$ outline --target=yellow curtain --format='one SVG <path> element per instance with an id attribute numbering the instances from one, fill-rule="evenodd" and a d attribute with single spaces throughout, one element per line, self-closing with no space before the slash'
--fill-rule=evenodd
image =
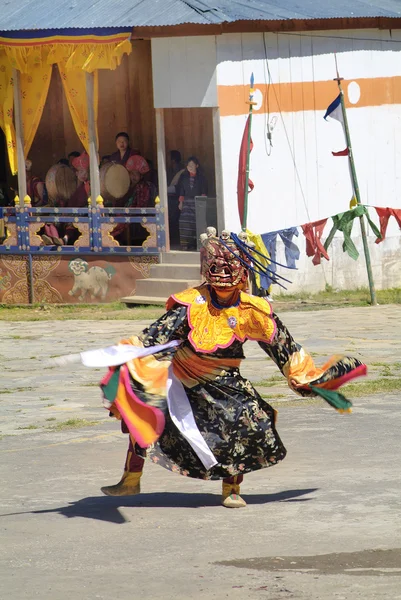
<path id="1" fill-rule="evenodd" d="M 86 100 L 86 85 L 85 72 L 94 73 L 95 81 L 94 103 L 95 107 L 95 119 L 97 123 L 98 93 L 97 69 L 115 69 L 121 62 L 123 55 L 132 52 L 129 32 L 108 36 L 99 36 L 93 35 L 74 37 L 55 37 L 24 40 L 0 38 L 0 125 L 6 136 L 10 167 L 14 175 L 17 170 L 15 136 L 13 124 L 13 104 L 12 69 L 18 69 L 21 75 L 22 113 L 25 140 L 24 151 L 26 157 L 30 149 L 41 118 L 49 87 L 51 76 L 51 66 L 57 62 L 59 68 L 65 93 L 75 129 L 84 147 L 88 152 L 88 122 Z"/>
<path id="2" fill-rule="evenodd" d="M 16 151 L 15 134 L 13 122 L 13 91 L 12 68 L 8 60 L 5 52 L 0 50 L 0 127 L 3 131 L 5 136 L 9 161 L 10 169 L 14 176 L 17 171 L 17 158 Z"/>
<path id="3" fill-rule="evenodd" d="M 21 92 L 21 105 L 24 136 L 24 153 L 26 159 L 29 152 L 41 119 L 49 88 L 52 71 L 52 67 L 46 63 L 41 63 L 37 62 L 30 67 L 28 73 L 22 73 L 20 78 Z"/>
<path id="4" fill-rule="evenodd" d="M 132 47 L 127 33 L 113 36 L 111 41 L 101 37 L 86 41 L 84 36 L 72 39 L 70 43 L 59 40 L 46 39 L 28 40 L 18 45 L 12 44 L 9 40 L 0 37 L 0 45 L 6 53 L 11 66 L 17 69 L 23 73 L 27 73 L 32 63 L 45 62 L 49 64 L 54 64 L 66 60 L 68 69 L 81 69 L 87 72 L 92 72 L 98 69 L 115 69 L 120 65 L 123 55 L 131 53 Z M 33 41 L 36 45 L 31 45 Z"/>
<path id="5" fill-rule="evenodd" d="M 77 68 L 71 69 L 67 69 L 68 60 L 64 60 L 58 64 L 64 91 L 76 132 L 86 151 L 89 153 L 88 118 L 87 111 L 86 86 L 86 79 L 85 72 L 81 69 Z M 97 71 L 94 72 L 94 101 L 96 132 L 97 130 L 98 94 L 98 80 Z"/>

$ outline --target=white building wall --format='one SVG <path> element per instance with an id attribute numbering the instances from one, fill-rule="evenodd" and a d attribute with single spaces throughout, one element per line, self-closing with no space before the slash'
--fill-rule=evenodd
<path id="1" fill-rule="evenodd" d="M 248 109 L 244 100 L 243 111 L 238 110 L 238 97 L 243 86 L 249 86 L 250 74 L 254 73 L 256 86 L 268 91 L 271 105 L 276 94 L 280 98 L 286 84 L 316 84 L 316 111 L 301 94 L 310 92 L 311 87 L 292 86 L 294 111 L 288 108 L 267 114 L 264 107 L 255 111 L 252 129 L 254 147 L 251 157 L 251 178 L 256 187 L 249 197 L 248 228 L 260 234 L 321 219 L 348 210 L 352 192 L 346 157 L 333 157 L 331 151 L 346 148 L 340 123 L 325 120 L 320 91 L 324 82 L 332 86 L 333 92 L 324 108 L 337 96 L 336 84 L 330 81 L 336 76 L 334 55 L 335 51 L 347 100 L 353 102 L 347 112 L 363 204 L 401 208 L 401 78 L 401 31 L 362 30 L 358 31 L 319 32 L 308 34 L 229 34 L 216 37 L 217 57 L 217 84 L 220 102 L 225 226 L 237 232 L 240 227 L 237 208 L 237 180 L 239 151 Z M 356 219 L 352 237 L 362 255 L 356 263 L 342 252 L 342 233 L 329 250 L 331 261 L 315 267 L 305 253 L 305 240 L 302 232 L 297 239 L 301 252 L 298 270 L 289 277 L 294 282 L 289 291 L 322 289 L 326 283 L 336 288 L 366 287 L 367 281 L 358 221 Z M 376 287 L 401 287 L 401 234 L 394 220 L 390 219 L 387 239 L 379 245 L 374 245 L 374 236 L 369 234 Z M 276 122 L 270 148 L 266 138 L 267 122 Z M 324 231 L 327 235 L 332 225 L 330 219 Z M 232 87 L 232 111 L 228 100 L 231 91 Z M 371 214 L 377 223 L 376 211 L 371 208 Z M 358 85 L 362 94 L 358 101 L 358 94 Z M 308 108 L 302 111 L 303 101 Z"/>
<path id="2" fill-rule="evenodd" d="M 217 107 L 216 62 L 216 41 L 215 36 L 200 36 L 198 37 L 158 38 L 151 40 L 154 99 L 154 108 L 183 108 L 206 107 Z"/>

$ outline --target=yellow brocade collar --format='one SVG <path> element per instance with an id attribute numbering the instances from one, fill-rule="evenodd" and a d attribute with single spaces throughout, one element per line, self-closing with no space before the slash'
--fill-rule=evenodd
<path id="1" fill-rule="evenodd" d="M 197 352 L 210 353 L 222 348 L 228 348 L 236 339 L 243 343 L 246 339 L 271 343 L 276 331 L 276 325 L 272 315 L 271 305 L 266 299 L 254 296 L 241 292 L 238 303 L 230 307 L 219 307 L 213 300 L 208 286 L 204 285 L 197 288 L 191 288 L 170 297 L 167 303 L 167 310 L 178 304 L 188 306 L 188 322 L 191 330 L 188 338 L 191 345 Z"/>

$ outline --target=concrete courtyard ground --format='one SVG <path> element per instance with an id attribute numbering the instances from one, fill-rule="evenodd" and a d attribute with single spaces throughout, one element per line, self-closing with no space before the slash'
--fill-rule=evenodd
<path id="1" fill-rule="evenodd" d="M 278 370 L 255 344 L 247 343 L 242 371 L 279 410 L 278 430 L 289 451 L 286 460 L 276 467 L 246 476 L 242 491 L 249 507 L 234 512 L 219 505 L 220 483 L 185 479 L 151 464 L 146 465 L 142 495 L 130 498 L 109 498 L 101 495 L 99 486 L 117 482 L 122 471 L 127 441 L 101 406 L 97 384 L 102 372 L 77 366 L 64 369 L 45 362 L 51 357 L 103 346 L 141 330 L 147 324 L 142 321 L 84 321 L 0 322 L 0 364 L 2 371 L 0 401 L 0 597 L 15 600 L 38 598 L 45 600 L 139 599 L 143 600 L 236 599 L 301 600 L 334 599 L 401 599 L 401 540 L 400 519 L 401 497 L 400 440 L 401 420 L 401 306 L 387 306 L 351 308 L 282 314 L 293 336 L 311 352 L 319 365 L 331 354 L 346 353 L 360 357 L 369 365 L 370 377 L 348 388 L 355 405 L 353 415 L 340 415 L 319 401 L 300 401 L 285 386 Z"/>

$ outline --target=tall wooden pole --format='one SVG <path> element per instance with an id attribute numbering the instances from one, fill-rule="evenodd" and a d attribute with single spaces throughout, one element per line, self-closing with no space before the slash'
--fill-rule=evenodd
<path id="1" fill-rule="evenodd" d="M 242 228 L 243 231 L 246 231 L 247 227 L 248 200 L 249 190 L 249 175 L 250 163 L 251 141 L 251 134 L 252 122 L 253 108 L 254 104 L 253 100 L 254 88 L 253 90 L 254 82 L 254 75 L 252 72 L 250 80 L 249 101 L 248 131 L 247 145 L 246 164 L 245 180 L 244 199 L 244 206 Z"/>
<path id="2" fill-rule="evenodd" d="M 344 128 L 348 152 L 348 157 L 355 196 L 357 204 L 360 205 L 361 201 L 360 193 L 353 154 L 349 129 L 343 91 L 341 81 L 344 79 L 339 76 L 336 59 L 337 76 L 335 79 L 337 82 L 340 94 L 340 99 L 344 124 Z M 366 266 L 368 278 L 371 302 L 371 305 L 376 305 L 377 303 L 370 256 L 365 223 L 364 214 L 359 217 L 360 221 L 361 233 L 363 243 Z"/>
<path id="3" fill-rule="evenodd" d="M 165 243 L 166 251 L 170 250 L 169 220 L 168 207 L 168 192 L 166 154 L 165 134 L 164 117 L 164 111 L 160 108 L 155 109 L 156 117 L 156 131 L 157 153 L 158 180 L 159 190 L 160 206 L 164 209 L 163 213 L 164 217 L 165 231 Z"/>
<path id="4" fill-rule="evenodd" d="M 20 73 L 17 69 L 13 69 L 13 74 L 12 72 L 14 87 L 14 118 L 16 134 L 17 160 L 18 191 L 20 207 L 24 207 L 24 199 L 27 194 L 26 173 L 24 150 L 24 135 L 22 119 L 21 96 Z"/>
<path id="5" fill-rule="evenodd" d="M 94 73 L 85 73 L 86 79 L 86 92 L 87 106 L 88 126 L 90 169 L 90 180 L 92 205 L 95 206 L 97 198 L 100 194 L 99 158 L 98 153 L 97 131 L 95 115 L 95 77 Z"/>

